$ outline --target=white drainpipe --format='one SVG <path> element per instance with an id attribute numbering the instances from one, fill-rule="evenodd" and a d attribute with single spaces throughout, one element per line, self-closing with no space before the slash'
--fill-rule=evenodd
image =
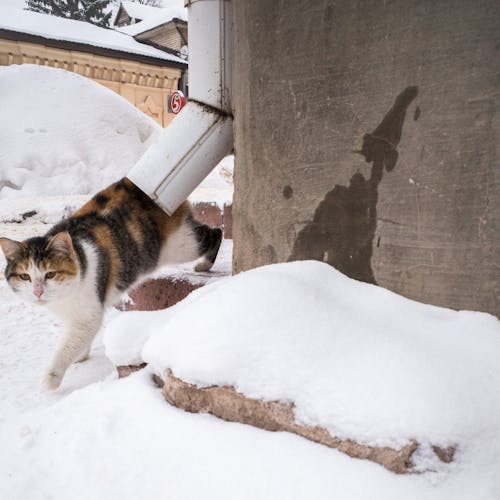
<path id="1" fill-rule="evenodd" d="M 135 184 L 171 215 L 188 196 L 233 147 L 233 136 L 231 98 L 231 0 L 185 0 L 188 10 L 189 48 L 189 101 L 179 114 L 161 134 L 159 138 L 145 153 L 127 176 Z"/>

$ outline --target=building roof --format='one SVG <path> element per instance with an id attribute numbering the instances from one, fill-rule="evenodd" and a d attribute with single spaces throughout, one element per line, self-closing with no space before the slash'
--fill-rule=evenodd
<path id="1" fill-rule="evenodd" d="M 184 6 L 183 0 L 170 0 L 167 7 L 159 8 L 155 8 L 155 12 L 140 22 L 127 26 L 117 27 L 116 30 L 131 36 L 135 36 L 155 28 L 176 19 L 187 22 L 188 17 L 187 10 Z M 127 4 L 131 2 L 123 2 Z"/>
<path id="2" fill-rule="evenodd" d="M 131 1 L 122 1 L 121 5 L 130 17 L 138 19 L 144 20 L 154 15 L 159 9 L 158 7 L 154 7 L 138 3 Z"/>
<path id="3" fill-rule="evenodd" d="M 28 42 L 31 35 L 33 43 L 44 43 L 48 45 L 55 45 L 51 41 L 57 41 L 56 46 L 61 47 L 66 44 L 69 49 L 118 57 L 123 54 L 125 59 L 139 59 L 144 62 L 149 58 L 151 63 L 181 67 L 186 66 L 186 61 L 176 56 L 148 45 L 140 43 L 127 34 L 118 32 L 112 29 L 102 28 L 89 23 L 23 10 L 13 9 L 6 6 L 0 6 L 0 38 L 17 39 L 15 34 L 26 35 L 18 37 Z"/>

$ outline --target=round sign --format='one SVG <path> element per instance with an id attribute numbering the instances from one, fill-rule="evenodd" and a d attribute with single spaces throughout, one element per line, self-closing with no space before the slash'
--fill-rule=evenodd
<path id="1" fill-rule="evenodd" d="M 178 114 L 184 106 L 186 102 L 186 100 L 184 95 L 181 91 L 177 91 L 172 94 L 170 101 L 170 106 L 171 110 L 174 114 Z"/>

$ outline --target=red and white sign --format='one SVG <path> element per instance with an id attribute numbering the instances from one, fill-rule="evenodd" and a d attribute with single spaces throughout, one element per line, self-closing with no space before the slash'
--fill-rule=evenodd
<path id="1" fill-rule="evenodd" d="M 176 91 L 171 95 L 170 102 L 170 107 L 171 111 L 175 114 L 178 114 L 184 106 L 186 104 L 186 100 L 184 94 L 180 91 Z"/>

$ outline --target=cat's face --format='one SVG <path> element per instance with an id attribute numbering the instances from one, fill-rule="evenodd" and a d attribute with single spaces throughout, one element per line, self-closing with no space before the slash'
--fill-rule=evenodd
<path id="1" fill-rule="evenodd" d="M 75 289 L 79 281 L 79 263 L 72 242 L 71 237 L 66 231 L 51 237 L 37 237 L 20 242 L 5 238 L 0 238 L 0 245 L 7 260 L 7 265 L 5 271 L 5 276 L 10 287 L 22 298 L 27 301 L 42 304 L 58 301 L 69 296 Z"/>

